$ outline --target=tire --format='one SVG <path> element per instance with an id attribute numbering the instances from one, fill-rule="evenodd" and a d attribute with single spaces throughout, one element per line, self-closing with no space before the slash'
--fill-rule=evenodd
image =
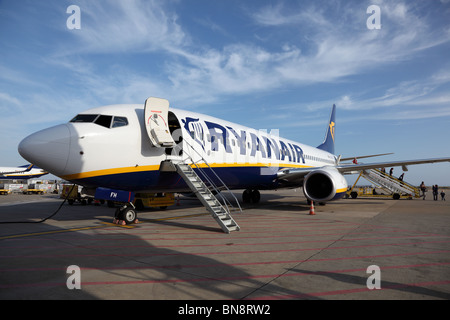
<path id="1" fill-rule="evenodd" d="M 134 208 L 130 207 L 127 207 L 121 211 L 119 215 L 119 219 L 125 221 L 126 225 L 131 224 L 135 222 L 137 217 L 137 214 Z"/>
<path id="2" fill-rule="evenodd" d="M 257 204 L 255 203 L 259 203 L 260 199 L 261 195 L 260 197 L 260 192 L 257 190 L 253 190 L 251 193 L 251 202 Z"/>
<path id="3" fill-rule="evenodd" d="M 244 203 L 250 203 L 251 199 L 251 190 L 247 189 L 243 192 L 242 199 Z"/>

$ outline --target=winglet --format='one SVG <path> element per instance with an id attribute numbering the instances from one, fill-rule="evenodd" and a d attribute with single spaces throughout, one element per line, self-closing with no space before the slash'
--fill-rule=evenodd
<path id="1" fill-rule="evenodd" d="M 330 120 L 327 127 L 325 138 L 324 142 L 316 148 L 326 151 L 330 153 L 335 154 L 335 119 L 336 107 L 333 103 L 333 107 L 331 113 Z"/>

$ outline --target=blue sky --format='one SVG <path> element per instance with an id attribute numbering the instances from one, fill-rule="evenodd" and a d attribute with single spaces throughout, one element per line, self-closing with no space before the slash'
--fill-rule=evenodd
<path id="1" fill-rule="evenodd" d="M 315 146 L 322 142 L 332 103 L 337 104 L 336 151 L 344 157 L 388 152 L 396 154 L 374 160 L 397 160 L 450 156 L 450 0 L 404 1 L 371 0 L 283 1 L 215 0 L 156 0 L 52 1 L 0 0 L 0 108 L 1 120 L 0 167 L 25 164 L 17 151 L 17 145 L 28 134 L 47 127 L 68 121 L 79 112 L 89 108 L 115 103 L 143 103 L 148 96 L 166 97 L 173 106 L 207 114 L 259 129 L 279 129 L 281 136 Z M 404 179 L 418 185 L 423 180 L 428 184 L 450 185 L 450 163 L 430 165 L 411 166 Z M 71 4 L 80 7 L 80 29 L 69 29 L 66 24 L 71 15 L 65 11 Z M 366 21 L 373 15 L 366 10 L 371 4 L 380 7 L 381 29 L 369 29 Z M 397 168 L 394 174 L 401 174 L 401 169 Z"/>

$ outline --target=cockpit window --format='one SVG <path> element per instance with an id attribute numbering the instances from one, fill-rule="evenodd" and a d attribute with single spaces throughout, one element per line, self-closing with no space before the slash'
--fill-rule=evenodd
<path id="1" fill-rule="evenodd" d="M 76 123 L 94 123 L 107 128 L 114 128 L 126 126 L 128 125 L 128 121 L 126 117 L 122 117 L 106 115 L 90 114 L 80 114 L 76 116 L 69 122 Z"/>
<path id="2" fill-rule="evenodd" d="M 95 120 L 98 116 L 99 115 L 89 114 L 80 114 L 76 116 L 69 122 L 88 123 L 90 123 L 95 121 Z"/>
<path id="3" fill-rule="evenodd" d="M 115 116 L 113 121 L 112 128 L 120 127 L 129 125 L 128 124 L 128 121 L 126 117 L 119 117 Z"/>
<path id="4" fill-rule="evenodd" d="M 112 119 L 112 116 L 102 115 L 100 115 L 95 121 L 96 124 L 106 127 L 106 128 L 110 128 Z"/>

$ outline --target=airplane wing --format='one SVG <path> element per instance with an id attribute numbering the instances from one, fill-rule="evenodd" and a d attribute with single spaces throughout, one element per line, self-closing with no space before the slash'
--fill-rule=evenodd
<path id="1" fill-rule="evenodd" d="M 396 161 L 384 162 L 353 164 L 341 164 L 335 167 L 331 166 L 326 166 L 324 167 L 335 168 L 342 174 L 351 174 L 356 173 L 363 170 L 376 168 L 391 167 L 395 167 L 402 166 L 404 171 L 408 171 L 407 170 L 406 166 L 411 165 L 431 163 L 446 162 L 450 162 L 450 158 L 434 158 L 430 159 L 411 160 L 403 161 Z M 303 180 L 306 175 L 315 170 L 320 169 L 320 167 L 313 167 L 309 168 L 285 168 L 281 170 L 277 174 L 279 182 L 292 183 L 296 182 L 299 183 Z"/>
<path id="2" fill-rule="evenodd" d="M 390 155 L 394 153 L 386 153 L 382 154 L 369 155 L 361 156 L 357 156 L 344 158 L 340 158 L 341 163 L 343 161 L 347 161 L 357 159 L 367 158 L 372 157 L 377 157 L 379 156 Z"/>
<path id="3" fill-rule="evenodd" d="M 343 174 L 347 174 L 351 173 L 355 171 L 359 171 L 369 169 L 388 167 L 393 167 L 402 166 L 404 171 L 408 171 L 407 170 L 406 166 L 411 165 L 431 163 L 446 162 L 450 162 L 450 158 L 434 158 L 430 159 L 410 160 L 405 161 L 401 161 L 379 162 L 374 163 L 346 164 L 341 164 L 336 167 L 338 171 Z"/>

